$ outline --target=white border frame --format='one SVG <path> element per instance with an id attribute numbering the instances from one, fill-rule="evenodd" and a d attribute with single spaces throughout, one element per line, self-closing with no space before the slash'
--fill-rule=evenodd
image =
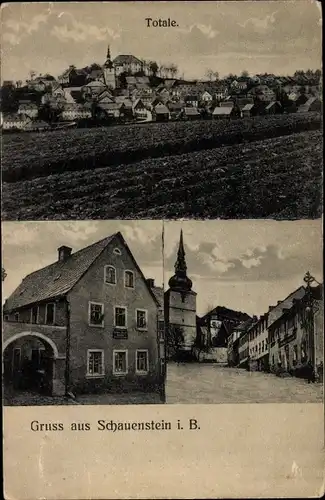
<path id="1" fill-rule="evenodd" d="M 118 329 L 125 330 L 128 328 L 128 310 L 127 306 L 118 305 L 114 305 L 113 308 L 113 322 L 114 328 Z M 120 308 L 125 310 L 125 326 L 120 326 L 116 325 L 116 308 Z"/>
<path id="2" fill-rule="evenodd" d="M 135 311 L 135 316 L 136 330 L 141 331 L 148 331 L 148 310 L 146 309 L 136 308 Z M 146 328 L 138 327 L 137 322 L 137 315 L 138 311 L 140 312 L 144 312 L 145 314 L 146 324 Z"/>
<path id="3" fill-rule="evenodd" d="M 108 264 L 104 266 L 104 283 L 105 285 L 116 286 L 117 282 L 117 274 L 116 267 L 110 264 Z M 106 270 L 107 268 L 111 268 L 114 269 L 115 275 L 115 282 L 107 282 L 106 279 Z"/>
<path id="4" fill-rule="evenodd" d="M 133 270 L 129 269 L 125 269 L 124 272 L 124 288 L 129 289 L 133 289 L 131 290 L 135 289 L 135 272 Z M 133 277 L 133 286 L 126 286 L 126 273 L 129 273 L 127 272 L 132 273 Z"/>
<path id="5" fill-rule="evenodd" d="M 127 375 L 129 371 L 128 354 L 128 350 L 126 349 L 116 349 L 114 350 L 113 351 L 113 361 L 112 372 L 114 376 L 123 376 Z M 119 372 L 115 371 L 115 354 L 117 353 L 125 353 L 126 355 L 126 371 L 124 372 Z"/>
<path id="6" fill-rule="evenodd" d="M 149 350 L 147 349 L 137 349 L 135 355 L 135 370 L 136 374 L 141 375 L 148 375 L 149 371 Z M 147 360 L 147 371 L 138 370 L 137 367 L 138 353 L 141 352 L 146 352 Z"/>
<path id="7" fill-rule="evenodd" d="M 87 349 L 87 357 L 86 376 L 88 378 L 92 378 L 90 379 L 97 378 L 103 378 L 105 375 L 105 366 L 104 361 L 105 359 L 104 354 L 104 350 L 102 349 L 98 349 L 92 348 L 94 349 Z M 96 353 L 101 353 L 102 367 L 102 373 L 100 374 L 93 374 L 89 373 L 89 364 L 90 354 L 95 352 Z"/>
<path id="8" fill-rule="evenodd" d="M 102 324 L 93 324 L 90 322 L 91 318 L 91 304 L 98 305 L 100 305 L 102 308 L 102 314 L 104 317 L 104 304 L 99 302 L 89 300 L 88 303 L 88 326 L 95 328 L 104 328 L 104 319 L 103 317 Z"/>
<path id="9" fill-rule="evenodd" d="M 45 324 L 48 326 L 53 326 L 55 325 L 56 317 L 56 303 L 54 302 L 48 302 L 50 303 L 46 303 L 45 308 Z M 47 318 L 48 314 L 47 309 L 50 304 L 53 304 L 53 323 L 47 323 Z"/>

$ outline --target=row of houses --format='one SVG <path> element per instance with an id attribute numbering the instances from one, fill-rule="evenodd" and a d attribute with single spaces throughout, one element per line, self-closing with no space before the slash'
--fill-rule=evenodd
<path id="1" fill-rule="evenodd" d="M 298 376 L 304 376 L 307 363 L 313 366 L 315 371 L 321 375 L 323 366 L 323 317 L 322 286 L 318 285 L 310 288 L 310 297 L 305 286 L 300 287 L 283 300 L 279 301 L 276 306 L 270 306 L 268 311 L 259 317 L 254 317 L 235 328 L 228 339 L 227 354 L 229 366 L 237 366 L 254 371 L 263 371 L 277 373 L 287 373 Z"/>

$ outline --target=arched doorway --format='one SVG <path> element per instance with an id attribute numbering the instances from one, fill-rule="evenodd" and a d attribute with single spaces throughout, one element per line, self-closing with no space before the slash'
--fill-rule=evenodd
<path id="1" fill-rule="evenodd" d="M 16 391 L 32 391 L 41 393 L 45 395 L 52 395 L 53 391 L 53 387 L 55 364 L 55 360 L 58 356 L 58 351 L 54 342 L 42 333 L 34 332 L 22 332 L 9 338 L 3 345 L 3 371 L 4 393 Z"/>

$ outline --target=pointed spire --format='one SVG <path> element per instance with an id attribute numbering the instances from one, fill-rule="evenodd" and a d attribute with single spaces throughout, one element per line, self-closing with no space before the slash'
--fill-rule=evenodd
<path id="1" fill-rule="evenodd" d="M 187 268 L 185 258 L 185 253 L 183 239 L 183 232 L 181 228 L 180 236 L 179 247 L 178 246 L 177 259 L 175 265 L 175 272 L 176 274 L 180 272 L 186 274 Z"/>
<path id="2" fill-rule="evenodd" d="M 107 60 L 110 60 L 111 58 L 110 49 L 110 45 L 108 45 L 107 54 Z"/>
<path id="3" fill-rule="evenodd" d="M 185 254 L 183 238 L 183 232 L 181 229 L 179 244 L 177 254 L 177 259 L 175 263 L 175 274 L 170 278 L 169 283 L 170 288 L 176 290 L 183 292 L 190 291 L 192 287 L 192 282 L 187 276 L 187 267 L 185 258 Z"/>

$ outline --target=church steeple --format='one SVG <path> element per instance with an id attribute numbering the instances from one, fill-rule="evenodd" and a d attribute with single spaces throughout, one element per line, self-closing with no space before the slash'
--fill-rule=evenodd
<path id="1" fill-rule="evenodd" d="M 111 60 L 110 50 L 110 46 L 108 44 L 107 54 L 106 58 L 107 60 Z"/>
<path id="2" fill-rule="evenodd" d="M 190 291 L 192 287 L 192 282 L 187 276 L 187 267 L 185 258 L 185 254 L 183 238 L 183 231 L 181 230 L 176 262 L 175 263 L 175 275 L 171 277 L 169 281 L 169 285 L 170 289 L 181 291 Z"/>
<path id="3" fill-rule="evenodd" d="M 104 67 L 112 69 L 113 68 L 113 64 L 111 60 L 110 46 L 108 44 L 107 52 L 106 61 L 104 65 Z"/>

